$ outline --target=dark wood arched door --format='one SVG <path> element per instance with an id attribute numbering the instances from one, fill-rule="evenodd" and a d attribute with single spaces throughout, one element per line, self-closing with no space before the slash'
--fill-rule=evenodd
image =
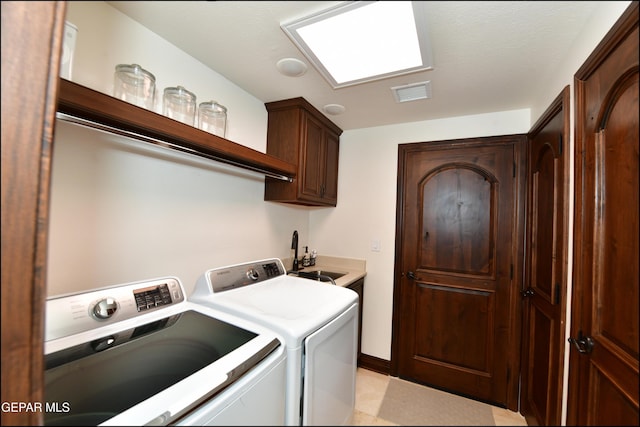
<path id="1" fill-rule="evenodd" d="M 522 381 L 520 411 L 530 425 L 561 425 L 565 335 L 567 265 L 568 189 L 569 136 L 570 132 L 569 119 L 570 90 L 567 85 L 529 132 L 529 146 L 528 189 L 525 274 L 523 297 L 523 322 L 521 375 Z"/>
<path id="2" fill-rule="evenodd" d="M 576 155 L 575 184 L 576 188 L 574 262 L 568 412 L 567 424 L 588 425 L 639 425 L 639 243 L 639 59 L 638 2 L 634 1 L 575 75 L 576 101 Z"/>
<path id="3" fill-rule="evenodd" d="M 516 410 L 520 345 L 520 300 L 519 259 L 521 244 L 523 175 L 522 156 L 526 135 L 514 135 L 461 140 L 399 145 L 399 194 L 397 230 L 396 279 L 394 293 L 394 354 L 392 361 L 399 377 L 490 403 Z"/>

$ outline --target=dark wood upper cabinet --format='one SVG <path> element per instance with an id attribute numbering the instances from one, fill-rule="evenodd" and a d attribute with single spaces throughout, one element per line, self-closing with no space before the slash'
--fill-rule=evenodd
<path id="1" fill-rule="evenodd" d="M 339 149 L 339 140 L 342 130 L 323 115 L 302 97 L 264 104 L 268 112 L 267 153 L 283 160 L 297 165 L 297 179 L 292 183 L 280 181 L 267 177 L 265 184 L 265 200 L 311 206 L 337 206 L 337 198 Z"/>

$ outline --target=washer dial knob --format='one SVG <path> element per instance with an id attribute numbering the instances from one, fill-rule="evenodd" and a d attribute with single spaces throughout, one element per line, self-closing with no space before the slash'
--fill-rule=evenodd
<path id="1" fill-rule="evenodd" d="M 259 276 L 259 275 L 258 271 L 252 268 L 246 272 L 247 279 L 248 278 L 254 281 L 258 280 Z"/>
<path id="2" fill-rule="evenodd" d="M 109 297 L 99 300 L 93 308 L 92 313 L 94 317 L 100 320 L 104 320 L 110 318 L 118 310 L 116 299 Z"/>

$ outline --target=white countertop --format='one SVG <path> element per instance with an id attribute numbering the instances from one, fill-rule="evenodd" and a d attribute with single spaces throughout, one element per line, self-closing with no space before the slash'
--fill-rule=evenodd
<path id="1" fill-rule="evenodd" d="M 339 257 L 321 255 L 317 255 L 315 266 L 301 267 L 298 269 L 301 271 L 310 271 L 321 270 L 341 273 L 346 275 L 334 280 L 337 286 L 345 287 L 366 276 L 366 260 L 353 258 Z M 282 259 L 286 269 L 290 269 L 292 265 L 292 258 Z"/>

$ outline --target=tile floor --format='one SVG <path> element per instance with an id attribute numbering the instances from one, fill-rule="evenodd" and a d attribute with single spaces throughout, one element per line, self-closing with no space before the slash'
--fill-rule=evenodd
<path id="1" fill-rule="evenodd" d="M 393 426 L 397 424 L 388 421 L 377 417 L 378 412 L 384 396 L 390 377 L 386 375 L 358 367 L 356 381 L 356 393 L 355 408 L 353 422 L 353 426 Z M 502 408 L 491 406 L 496 426 L 527 426 L 525 419 L 518 413 Z"/>

